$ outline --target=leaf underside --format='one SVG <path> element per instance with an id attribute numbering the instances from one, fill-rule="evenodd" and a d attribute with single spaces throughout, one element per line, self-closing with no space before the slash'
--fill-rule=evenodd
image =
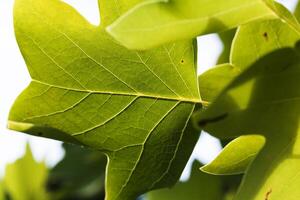
<path id="1" fill-rule="evenodd" d="M 137 3 L 137 1 L 120 1 L 118 6 L 112 2 L 100 1 L 101 17 L 101 26 L 92 26 L 72 8 L 63 2 L 56 0 L 39 1 L 35 0 L 17 0 L 14 13 L 16 37 L 31 76 L 32 82 L 24 92 L 19 96 L 11 110 L 9 118 L 9 128 L 35 135 L 61 140 L 95 148 L 107 154 L 109 159 L 107 170 L 106 185 L 106 200 L 115 199 L 130 200 L 151 189 L 173 185 L 178 179 L 198 138 L 197 134 L 190 132 L 188 121 L 196 103 L 200 101 L 197 84 L 196 71 L 194 64 L 194 52 L 193 41 L 186 41 L 165 45 L 159 48 L 143 52 L 129 51 L 115 42 L 104 30 L 105 26 L 121 14 Z"/>

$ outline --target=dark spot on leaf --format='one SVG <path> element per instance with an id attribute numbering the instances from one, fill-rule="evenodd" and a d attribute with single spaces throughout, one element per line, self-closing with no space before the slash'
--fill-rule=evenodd
<path id="1" fill-rule="evenodd" d="M 186 63 L 185 62 L 182 58 L 181 63 L 182 64 Z"/>
<path id="2" fill-rule="evenodd" d="M 43 136 L 43 133 L 42 132 L 38 132 L 38 136 Z"/>
<path id="3" fill-rule="evenodd" d="M 266 193 L 265 198 L 265 200 L 271 200 L 269 198 L 272 192 L 272 189 L 271 189 Z"/>
<path id="4" fill-rule="evenodd" d="M 200 127 L 204 127 L 209 123 L 214 123 L 220 121 L 224 119 L 228 116 L 228 113 L 224 113 L 226 114 L 223 114 L 219 116 L 209 119 L 206 119 L 198 122 L 198 124 Z"/>
<path id="5" fill-rule="evenodd" d="M 268 34 L 269 33 L 265 32 L 263 33 L 263 37 L 264 37 L 267 42 L 269 38 L 268 39 Z"/>

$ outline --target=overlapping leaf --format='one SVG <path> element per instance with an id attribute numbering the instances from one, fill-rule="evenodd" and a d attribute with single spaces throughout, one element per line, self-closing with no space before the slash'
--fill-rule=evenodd
<path id="1" fill-rule="evenodd" d="M 286 198 L 291 199 L 299 199 L 300 195 L 295 188 L 300 182 L 298 175 L 298 171 L 300 164 L 298 143 L 300 120 L 299 88 L 300 58 L 298 51 L 290 49 L 282 49 L 270 54 L 259 61 L 235 80 L 223 93 L 208 110 L 200 114 L 200 118 L 199 125 L 205 128 L 209 132 L 221 137 L 224 136 L 235 136 L 238 134 L 251 134 L 256 133 L 264 135 L 267 143 L 265 147 L 255 160 L 247 172 L 245 179 L 236 199 L 250 200 L 263 199 L 272 199 L 277 200 Z"/>
<path id="2" fill-rule="evenodd" d="M 297 139 L 299 132 L 299 83 L 299 54 L 292 50 L 278 50 L 287 47 L 293 47 L 300 40 L 299 27 L 292 15 L 285 13 L 285 20 L 272 20 L 261 22 L 256 22 L 241 26 L 235 38 L 231 54 L 231 63 L 213 69 L 202 75 L 199 79 L 201 92 L 204 100 L 216 100 L 214 93 L 209 94 L 209 88 L 219 90 L 226 89 L 211 107 L 203 113 L 199 114 L 200 119 L 199 124 L 211 133 L 222 138 L 234 137 L 244 134 L 263 134 L 266 138 L 266 146 L 248 170 L 242 186 L 236 198 L 240 200 L 265 199 L 299 199 L 299 194 L 293 189 L 293 185 L 297 185 L 298 177 L 291 175 L 297 173 L 296 169 L 299 164 L 299 159 L 294 156 L 297 152 Z M 210 168 L 212 173 L 218 173 L 221 169 L 221 164 L 214 169 Z M 243 73 L 227 89 L 226 87 L 239 73 Z M 229 166 L 234 164 L 230 158 L 225 164 Z M 265 57 L 268 53 L 279 51 Z M 262 59 L 262 60 L 253 65 L 256 61 Z M 243 157 L 247 158 L 250 154 Z M 222 156 L 216 159 L 222 159 Z"/>
<path id="3" fill-rule="evenodd" d="M 246 136 L 242 136 L 230 142 L 217 157 L 217 158 L 207 165 L 204 166 L 200 169 L 205 172 L 217 175 L 224 175 L 243 174 L 255 158 L 264 145 L 265 143 L 265 138 L 261 136 L 257 135 L 250 135 Z"/>
<path id="4" fill-rule="evenodd" d="M 221 0 L 216 1 L 200 0 L 177 0 L 167 1 L 155 0 L 153 1 L 146 1 L 138 5 L 124 15 L 111 25 L 109 26 L 108 30 L 110 34 L 128 48 L 139 49 L 145 49 L 170 42 L 185 39 L 191 38 L 208 33 L 215 32 L 219 32 L 236 27 L 239 25 L 260 19 L 280 18 L 283 20 L 293 21 L 290 17 L 286 17 L 287 12 L 285 8 L 272 0 L 229 0 L 225 1 Z"/>
<path id="5" fill-rule="evenodd" d="M 196 133 L 192 134 L 187 130 L 188 120 L 194 108 L 195 103 L 200 101 L 198 91 L 194 61 L 193 41 L 188 41 L 167 45 L 145 52 L 129 51 L 116 43 L 104 30 L 105 25 L 110 23 L 117 17 L 139 1 L 100 1 L 101 17 L 101 25 L 97 27 L 90 24 L 73 9 L 59 0 L 17 0 L 15 7 L 15 28 L 17 40 L 31 75 L 32 81 L 28 88 L 17 99 L 10 113 L 9 120 L 9 127 L 14 130 L 89 146 L 105 152 L 109 158 L 106 181 L 106 200 L 130 200 L 149 190 L 172 185 L 177 181 L 186 163 L 198 137 Z"/>
<path id="6" fill-rule="evenodd" d="M 223 32 L 220 33 L 219 36 L 223 44 L 223 50 L 221 54 L 218 59 L 217 63 L 219 64 L 228 63 L 229 61 L 231 49 L 232 43 L 233 40 L 236 32 L 236 29 L 231 29 L 233 30 L 230 30 Z"/>
<path id="7" fill-rule="evenodd" d="M 281 19 L 276 19 L 260 21 L 255 21 L 245 25 L 240 26 L 235 37 L 234 42 L 231 46 L 231 51 L 229 59 L 229 63 L 221 64 L 199 76 L 199 87 L 201 92 L 201 96 L 204 101 L 212 102 L 219 93 L 236 77 L 244 70 L 246 69 L 258 59 L 277 49 L 288 47 L 293 47 L 300 39 L 300 26 L 293 15 L 284 8 L 276 4 L 281 10 L 277 12 L 282 16 Z"/>

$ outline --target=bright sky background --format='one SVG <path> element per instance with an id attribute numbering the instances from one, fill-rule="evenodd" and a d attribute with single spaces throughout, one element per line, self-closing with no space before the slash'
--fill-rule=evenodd
<path id="1" fill-rule="evenodd" d="M 62 158 L 64 153 L 61 147 L 61 143 L 52 140 L 34 137 L 12 131 L 6 130 L 6 123 L 9 110 L 16 97 L 28 84 L 30 80 L 26 67 L 17 45 L 14 37 L 12 13 L 13 5 L 13 0 L 1 0 L 0 3 L 0 112 L 0 177 L 3 175 L 6 164 L 12 162 L 21 156 L 24 152 L 26 142 L 30 142 L 34 155 L 37 160 L 45 160 L 49 166 L 53 166 Z M 215 65 L 216 60 L 222 51 L 223 47 L 217 35 L 213 34 L 198 38 L 199 46 L 198 65 L 200 66 L 199 73 L 206 71 L 210 67 Z M 193 154 L 188 166 L 184 173 L 184 177 L 188 176 L 191 162 L 195 157 L 205 163 L 208 162 L 216 156 L 220 150 L 220 146 L 218 141 L 207 134 L 202 134 Z M 99 18 L 97 0 L 64 0 L 74 7 L 93 24 L 99 24 Z M 286 5 L 291 11 L 296 7 L 297 0 L 277 0 Z"/>

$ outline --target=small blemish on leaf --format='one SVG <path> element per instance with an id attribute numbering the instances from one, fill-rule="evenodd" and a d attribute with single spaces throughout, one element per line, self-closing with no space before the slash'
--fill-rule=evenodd
<path id="1" fill-rule="evenodd" d="M 271 200 L 269 198 L 272 192 L 272 189 L 271 189 L 266 193 L 265 198 L 265 200 Z"/>
<path id="2" fill-rule="evenodd" d="M 180 64 L 184 64 L 185 62 L 183 58 L 180 62 L 182 63 Z"/>
<path id="3" fill-rule="evenodd" d="M 268 39 L 268 34 L 269 33 L 265 32 L 263 33 L 263 37 L 264 37 L 267 42 L 269 38 Z"/>
<path id="4" fill-rule="evenodd" d="M 42 136 L 44 134 L 42 132 L 38 132 L 38 136 Z"/>

